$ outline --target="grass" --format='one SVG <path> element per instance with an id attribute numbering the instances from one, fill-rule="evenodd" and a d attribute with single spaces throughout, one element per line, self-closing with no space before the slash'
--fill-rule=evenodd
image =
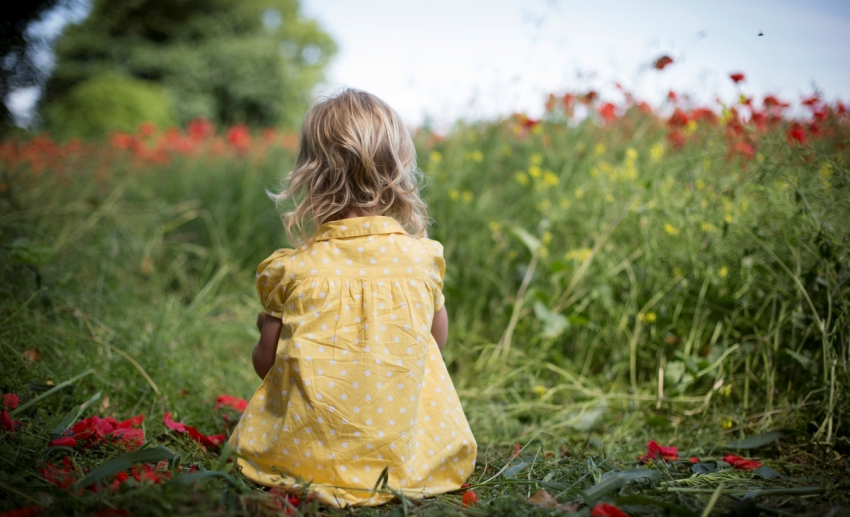
<path id="1" fill-rule="evenodd" d="M 295 511 L 305 515 L 554 515 L 564 511 L 525 502 L 540 488 L 588 516 L 593 502 L 608 501 L 635 515 L 678 511 L 680 515 L 767 514 L 822 514 L 848 506 L 847 353 L 850 249 L 846 119 L 833 116 L 829 131 L 805 146 L 787 144 L 780 128 L 762 133 L 745 126 L 753 156 L 731 152 L 728 127 L 705 122 L 691 128 L 681 150 L 668 143 L 664 121 L 633 109 L 609 124 L 573 121 L 556 109 L 531 130 L 514 120 L 459 126 L 444 139 L 423 131 L 415 135 L 434 224 L 431 235 L 445 244 L 448 269 L 445 289 L 452 327 L 445 357 L 480 447 L 478 467 L 469 481 L 481 501 L 470 509 L 461 508 L 461 494 L 339 512 L 304 502 Z M 68 456 L 77 477 L 127 452 L 116 443 L 85 449 L 47 447 L 51 432 L 68 413 L 125 418 L 144 413 L 145 446 L 163 445 L 180 455 L 166 466 L 181 481 L 190 467 L 232 474 L 227 451 L 203 447 L 163 425 L 165 412 L 207 434 L 229 432 L 239 413 L 212 408 L 221 393 L 249 398 L 258 383 L 248 357 L 257 337 L 253 269 L 270 251 L 287 244 L 264 188 L 275 188 L 292 159 L 291 151 L 273 146 L 243 156 L 174 153 L 160 162 L 104 144 L 41 144 L 6 148 L 3 177 L 0 324 L 1 390 L 35 403 L 12 415 L 22 426 L 0 436 L 0 511 L 35 505 L 52 513 L 159 514 L 271 514 L 278 510 L 269 494 L 239 477 L 209 477 L 187 486 L 179 481 L 130 482 L 117 491 L 66 490 L 46 481 L 40 468 Z M 726 467 L 695 476 L 688 458 L 697 455 L 710 471 L 727 451 L 758 459 L 782 476 L 774 479 Z M 637 464 L 649 440 L 678 447 L 680 461 Z M 784 437 L 756 449 L 725 449 L 727 443 L 775 430 L 786 430 Z M 640 480 L 623 480 L 614 472 L 640 469 Z"/>

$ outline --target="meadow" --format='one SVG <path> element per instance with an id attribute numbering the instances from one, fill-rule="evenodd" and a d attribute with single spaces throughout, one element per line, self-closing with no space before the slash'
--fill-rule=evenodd
<path id="1" fill-rule="evenodd" d="M 674 93 L 659 111 L 630 97 L 616 106 L 585 92 L 551 96 L 542 120 L 518 115 L 490 122 L 459 123 L 445 136 L 420 128 L 414 136 L 433 224 L 429 236 L 444 243 L 448 268 L 445 292 L 451 325 L 444 356 L 479 444 L 479 465 L 463 491 L 422 501 L 398 500 L 384 507 L 335 511 L 306 498 L 265 491 L 238 476 L 220 444 L 238 419 L 240 404 L 258 385 L 250 360 L 259 303 L 253 286 L 255 265 L 287 241 L 267 190 L 276 190 L 292 163 L 297 136 L 272 130 L 253 132 L 244 127 L 216 128 L 201 119 L 179 129 L 142 125 L 136 134 L 114 134 L 106 142 L 56 141 L 45 135 L 0 142 L 0 270 L 0 331 L 4 404 L 0 451 L 0 515 L 78 514 L 117 515 L 221 514 L 226 515 L 619 515 L 820 515 L 848 509 L 850 286 L 850 117 L 845 106 L 810 96 L 794 113 L 783 99 L 744 97 L 727 105 L 694 106 Z"/>

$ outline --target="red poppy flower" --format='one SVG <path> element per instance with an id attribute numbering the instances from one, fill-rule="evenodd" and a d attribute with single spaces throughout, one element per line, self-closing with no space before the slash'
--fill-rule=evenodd
<path id="1" fill-rule="evenodd" d="M 38 514 L 44 510 L 44 508 L 32 506 L 30 507 L 24 507 L 0 513 L 0 517 L 31 517 Z"/>
<path id="2" fill-rule="evenodd" d="M 673 59 L 667 55 L 663 55 L 655 60 L 653 64 L 653 67 L 658 70 L 662 70 L 669 65 L 673 63 Z"/>
<path id="3" fill-rule="evenodd" d="M 592 90 L 590 90 L 583 96 L 582 101 L 583 103 L 588 104 L 592 103 L 597 97 L 598 95 L 596 91 Z"/>
<path id="4" fill-rule="evenodd" d="M 674 91 L 670 90 L 667 95 L 667 99 L 674 103 L 678 101 L 678 97 L 676 93 Z"/>
<path id="5" fill-rule="evenodd" d="M 734 81 L 733 82 L 737 84 L 744 81 L 745 77 L 743 73 L 737 72 L 738 73 L 734 73 L 730 74 L 730 78 Z"/>
<path id="6" fill-rule="evenodd" d="M 462 508 L 469 508 L 476 505 L 478 502 L 478 497 L 476 493 L 472 490 L 468 490 L 463 494 L 462 499 Z"/>
<path id="7" fill-rule="evenodd" d="M 754 157 L 754 149 L 752 145 L 748 143 L 739 141 L 734 143 L 730 148 L 730 152 L 740 154 L 748 158 Z"/>
<path id="8" fill-rule="evenodd" d="M 716 113 L 710 109 L 706 108 L 696 108 L 692 110 L 691 115 L 692 119 L 699 122 L 703 122 L 716 123 L 718 120 Z"/>
<path id="9" fill-rule="evenodd" d="M 234 150 L 241 154 L 247 152 L 247 151 L 251 144 L 251 136 L 247 126 L 241 124 L 229 128 L 226 134 L 226 138 L 228 142 Z"/>
<path id="10" fill-rule="evenodd" d="M 241 398 L 228 395 L 221 395 L 217 397 L 216 402 L 214 409 L 218 409 L 222 407 L 227 406 L 234 408 L 238 411 L 243 412 L 247 408 L 248 402 Z"/>
<path id="11" fill-rule="evenodd" d="M 671 127 L 683 127 L 687 125 L 690 120 L 690 118 L 686 112 L 679 108 L 676 108 L 674 112 L 668 121 L 668 125 Z"/>
<path id="12" fill-rule="evenodd" d="M 790 144 L 798 143 L 802 145 L 806 144 L 807 140 L 803 126 L 795 122 L 789 128 L 787 135 L 787 139 Z"/>
<path id="13" fill-rule="evenodd" d="M 599 109 L 599 113 L 602 118 L 607 122 L 616 119 L 616 110 L 615 106 L 611 103 L 604 103 Z"/>
<path id="14" fill-rule="evenodd" d="M 670 131 L 667 136 L 668 140 L 674 148 L 681 149 L 686 142 L 685 136 L 678 130 Z"/>
<path id="15" fill-rule="evenodd" d="M 821 101 L 818 95 L 817 96 L 816 94 L 802 100 L 802 104 L 809 107 L 816 107 Z"/>
<path id="16" fill-rule="evenodd" d="M 14 410 L 18 407 L 20 401 L 18 396 L 13 393 L 7 393 L 2 396 L 3 404 L 6 408 Z"/>
<path id="17" fill-rule="evenodd" d="M 677 447 L 663 447 L 653 440 L 647 443 L 647 453 L 639 458 L 640 462 L 645 464 L 652 460 L 660 459 L 666 461 L 677 460 Z"/>
<path id="18" fill-rule="evenodd" d="M 848 113 L 848 109 L 846 105 L 841 101 L 837 101 L 836 104 L 836 112 L 840 115 L 844 115 Z"/>
<path id="19" fill-rule="evenodd" d="M 754 470 L 764 465 L 762 463 L 754 460 L 748 460 L 732 454 L 728 454 L 723 457 L 723 461 L 731 464 L 735 469 L 742 470 Z"/>
<path id="20" fill-rule="evenodd" d="M 214 135 L 215 131 L 215 127 L 209 120 L 202 118 L 191 120 L 187 125 L 187 131 L 189 136 L 192 140 L 197 142 L 208 138 Z"/>
<path id="21" fill-rule="evenodd" d="M 137 130 L 137 134 L 142 137 L 150 137 L 156 132 L 157 128 L 156 124 L 149 122 L 144 122 L 138 126 Z"/>
<path id="22" fill-rule="evenodd" d="M 606 503 L 600 503 L 595 505 L 591 513 L 591 517 L 630 517 L 617 507 L 613 505 Z"/>

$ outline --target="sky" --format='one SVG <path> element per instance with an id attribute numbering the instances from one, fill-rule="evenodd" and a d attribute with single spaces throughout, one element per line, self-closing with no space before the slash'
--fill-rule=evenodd
<path id="1" fill-rule="evenodd" d="M 342 86 L 356 87 L 378 95 L 396 109 L 410 126 L 427 121 L 442 127 L 458 119 L 494 118 L 520 112 L 539 117 L 547 94 L 598 90 L 605 100 L 622 101 L 614 85 L 615 81 L 657 107 L 670 90 L 691 95 L 697 102 L 712 103 L 716 97 L 729 101 L 741 94 L 773 94 L 795 101 L 817 89 L 828 99 L 850 101 L 850 4 L 847 0 L 767 1 L 752 0 L 697 2 L 658 0 L 569 1 L 565 0 L 431 0 L 427 1 L 367 0 L 303 0 L 301 12 L 314 19 L 338 42 L 340 48 L 318 93 L 326 94 Z M 674 58 L 674 64 L 660 72 L 649 65 L 664 53 Z M 737 88 L 728 77 L 731 72 L 743 72 L 747 79 Z"/>
<path id="2" fill-rule="evenodd" d="M 773 94 L 794 102 L 817 89 L 828 99 L 850 101 L 850 0 L 717 0 L 696 2 L 664 0 L 601 0 L 591 1 L 545 0 L 302 0 L 302 14 L 316 20 L 340 46 L 316 95 L 328 94 L 343 86 L 364 89 L 384 99 L 399 112 L 407 124 L 415 127 L 427 122 L 442 130 L 459 119 L 476 120 L 503 117 L 519 111 L 534 117 L 541 115 L 547 94 L 597 90 L 606 101 L 623 101 L 613 84 L 617 81 L 641 99 L 659 107 L 670 90 L 689 95 L 697 102 L 714 105 L 715 96 L 729 102 L 742 92 L 748 95 Z M 65 23 L 85 17 L 84 0 L 74 9 L 53 13 L 34 30 L 57 35 Z M 16 92 L 10 103 L 24 121 L 39 92 L 33 89 Z M 651 63 L 665 53 L 675 62 L 661 72 L 651 68 Z M 729 78 L 730 72 L 743 72 L 747 80 L 736 87 Z"/>

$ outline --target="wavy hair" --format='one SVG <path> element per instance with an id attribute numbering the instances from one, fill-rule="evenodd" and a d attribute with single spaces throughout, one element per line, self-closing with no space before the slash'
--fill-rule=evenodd
<path id="1" fill-rule="evenodd" d="M 270 195 L 279 206 L 295 207 L 282 213 L 283 224 L 291 243 L 302 244 L 313 239 L 313 234 L 323 223 L 349 217 L 384 215 L 394 217 L 412 236 L 425 236 L 428 219 L 426 203 L 419 197 L 419 186 L 422 176 L 416 165 L 416 152 L 411 138 L 396 112 L 376 96 L 362 91 L 346 88 L 327 98 L 319 100 L 308 110 L 300 132 L 297 155 L 293 170 L 284 177 L 282 192 Z"/>

